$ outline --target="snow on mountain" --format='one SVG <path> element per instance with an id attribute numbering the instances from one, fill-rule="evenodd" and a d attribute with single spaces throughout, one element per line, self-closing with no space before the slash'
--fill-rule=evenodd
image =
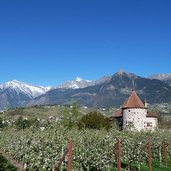
<path id="1" fill-rule="evenodd" d="M 7 82 L 1 85 L 0 86 L 0 90 L 3 91 L 7 89 L 12 89 L 12 90 L 17 92 L 18 94 L 22 92 L 22 93 L 26 94 L 32 98 L 38 97 L 40 95 L 45 94 L 49 89 L 50 91 L 50 87 L 49 87 L 33 86 L 33 85 L 22 82 L 16 80 L 12 80 L 12 81 Z"/>
<path id="2" fill-rule="evenodd" d="M 69 89 L 74 89 L 83 88 L 93 85 L 94 82 L 89 80 L 83 80 L 82 78 L 78 77 L 76 77 L 76 79 L 71 81 L 67 81 L 63 84 L 56 87 L 56 88 Z"/>
<path id="3" fill-rule="evenodd" d="M 84 80 L 80 77 L 76 77 L 76 79 L 71 81 L 67 81 L 63 84 L 56 87 L 56 88 L 69 89 L 75 89 L 84 88 L 89 86 L 93 86 L 97 85 L 102 84 L 109 81 L 111 78 L 111 76 L 103 76 L 103 77 L 95 81 L 88 80 Z"/>
<path id="4" fill-rule="evenodd" d="M 76 80 L 78 82 L 82 81 L 83 79 L 79 77 L 76 77 L 75 81 Z"/>

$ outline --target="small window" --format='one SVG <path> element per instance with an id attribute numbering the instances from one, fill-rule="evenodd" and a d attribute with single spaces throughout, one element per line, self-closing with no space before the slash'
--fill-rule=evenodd
<path id="1" fill-rule="evenodd" d="M 147 127 L 152 127 L 152 122 L 147 122 Z"/>

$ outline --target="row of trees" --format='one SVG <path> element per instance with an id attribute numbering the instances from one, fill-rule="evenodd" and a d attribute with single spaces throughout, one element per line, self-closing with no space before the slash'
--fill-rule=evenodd
<path id="1" fill-rule="evenodd" d="M 104 116 L 100 113 L 96 111 L 93 111 L 81 117 L 81 118 L 79 117 L 78 106 L 76 102 L 74 102 L 71 107 L 71 113 L 69 114 L 67 106 L 66 108 L 65 106 L 63 120 L 63 124 L 65 127 L 72 128 L 74 126 L 76 126 L 80 129 L 86 128 L 93 129 L 99 129 L 104 128 L 109 129 L 111 126 L 109 120 Z"/>

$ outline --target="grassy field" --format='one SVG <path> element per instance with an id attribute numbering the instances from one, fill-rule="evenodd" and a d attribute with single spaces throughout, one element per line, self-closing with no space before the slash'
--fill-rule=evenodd
<path id="1" fill-rule="evenodd" d="M 31 107 L 11 109 L 7 110 L 0 114 L 0 117 L 4 118 L 4 117 L 8 119 L 9 118 L 13 118 L 14 120 L 18 118 L 20 116 L 31 118 L 35 118 L 46 119 L 51 116 L 58 117 L 63 116 L 64 112 L 65 111 L 67 107 L 67 111 L 71 113 L 72 112 L 72 108 L 69 106 L 62 106 L 56 105 L 58 106 L 35 106 Z M 79 115 L 80 117 L 92 111 L 97 110 L 101 113 L 107 116 L 111 116 L 114 111 L 114 109 L 107 110 L 102 108 L 102 109 L 84 108 L 80 108 L 78 109 Z"/>

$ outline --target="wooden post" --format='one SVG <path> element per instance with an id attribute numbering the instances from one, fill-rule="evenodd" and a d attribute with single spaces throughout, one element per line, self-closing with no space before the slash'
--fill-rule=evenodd
<path id="1" fill-rule="evenodd" d="M 73 141 L 69 140 L 68 145 L 68 171 L 71 171 L 71 167 L 72 157 L 72 142 Z"/>
<path id="2" fill-rule="evenodd" d="M 149 171 L 152 171 L 152 157 L 151 144 L 151 140 L 149 140 L 148 143 L 148 152 L 149 166 Z"/>
<path id="3" fill-rule="evenodd" d="M 165 141 L 164 143 L 164 158 L 163 162 L 164 160 L 164 165 L 167 166 L 167 149 Z"/>
<path id="4" fill-rule="evenodd" d="M 68 146 L 61 158 L 57 161 L 55 165 L 54 170 L 55 171 L 59 170 L 60 167 L 65 158 L 68 153 Z"/>
<path id="5" fill-rule="evenodd" d="M 117 143 L 118 151 L 118 171 L 121 171 L 121 148 L 120 141 L 121 140 L 117 139 Z"/>

